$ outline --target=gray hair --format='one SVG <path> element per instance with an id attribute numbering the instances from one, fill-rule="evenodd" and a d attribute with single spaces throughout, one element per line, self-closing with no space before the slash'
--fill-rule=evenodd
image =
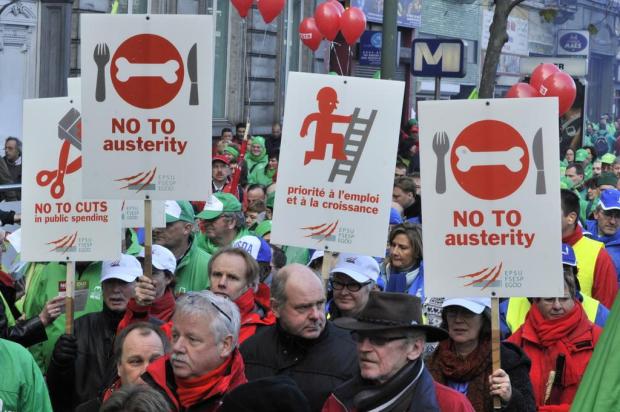
<path id="1" fill-rule="evenodd" d="M 246 227 L 245 221 L 245 217 L 243 213 L 244 212 L 223 212 L 222 216 L 235 222 L 235 230 L 239 231 L 244 228 Z"/>
<path id="2" fill-rule="evenodd" d="M 209 316 L 211 330 L 217 343 L 222 342 L 225 337 L 229 335 L 233 337 L 233 346 L 237 346 L 241 321 L 239 310 L 236 304 L 228 299 L 215 294 L 207 290 L 196 292 L 189 292 L 181 296 L 176 303 L 175 316 L 190 316 L 198 314 Z"/>
<path id="3" fill-rule="evenodd" d="M 16 147 L 20 155 L 22 154 L 22 144 L 21 140 L 16 137 L 12 136 L 8 136 L 5 141 L 5 145 L 10 141 L 15 141 L 16 145 Z"/>
<path id="4" fill-rule="evenodd" d="M 154 389 L 146 385 L 123 385 L 123 387 L 113 392 L 109 399 L 101 406 L 100 412 L 143 412 L 162 411 L 169 410 L 170 406 L 167 402 L 163 395 Z"/>
<path id="5" fill-rule="evenodd" d="M 321 275 L 313 271 L 306 266 L 297 263 L 293 263 L 285 266 L 278 271 L 273 277 L 271 285 L 271 297 L 276 306 L 280 306 L 287 302 L 287 297 L 285 291 L 287 281 L 289 277 L 299 270 L 307 271 L 315 275 L 321 282 Z"/>

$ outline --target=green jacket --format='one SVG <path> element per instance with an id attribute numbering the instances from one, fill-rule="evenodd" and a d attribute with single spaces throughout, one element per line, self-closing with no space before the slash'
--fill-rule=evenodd
<path id="1" fill-rule="evenodd" d="M 309 262 L 310 258 L 310 251 L 306 248 L 285 245 L 283 247 L 287 260 L 287 264 L 293 263 L 297 263 L 305 265 Z"/>
<path id="2" fill-rule="evenodd" d="M 220 248 L 212 243 L 210 239 L 208 239 L 204 233 L 198 232 L 195 237 L 197 245 L 211 255 L 213 255 Z M 238 239 L 244 236 L 253 234 L 246 228 L 242 228 L 237 235 L 233 240 L 231 244 Z"/>
<path id="3" fill-rule="evenodd" d="M 2 365 L 2 373 L 0 373 L 0 412 L 17 411 L 52 412 L 52 408 L 44 378 L 29 352 L 19 344 L 2 339 L 0 339 L 0 365 Z"/>
<path id="4" fill-rule="evenodd" d="M 176 281 L 174 292 L 178 295 L 191 291 L 198 291 L 208 289 L 210 285 L 208 274 L 208 264 L 211 258 L 211 254 L 199 247 L 197 235 L 191 242 L 190 248 L 177 264 L 175 275 Z"/>
<path id="5" fill-rule="evenodd" d="M 248 176 L 247 180 L 248 184 L 260 184 L 264 186 L 270 186 L 273 182 L 273 177 L 275 173 L 275 170 L 267 170 L 267 164 L 260 163 L 256 165 L 251 172 L 248 171 Z"/>
<path id="6" fill-rule="evenodd" d="M 27 286 L 23 304 L 23 312 L 27 319 L 38 315 L 51 298 L 58 296 L 60 283 L 66 280 L 66 265 L 55 262 L 48 263 L 30 263 L 26 273 L 27 279 Z M 100 283 L 101 271 L 101 262 L 93 262 L 80 274 L 76 273 L 76 285 L 78 281 L 85 282 L 88 289 L 85 308 L 74 313 L 74 320 L 88 313 L 101 311 L 103 306 L 103 297 Z M 64 333 L 66 317 L 63 313 L 52 323 L 46 327 L 47 341 L 31 346 L 29 349 L 42 371 L 46 371 L 48 366 L 55 343 L 59 336 Z M 76 286 L 76 291 L 79 295 L 80 287 Z"/>

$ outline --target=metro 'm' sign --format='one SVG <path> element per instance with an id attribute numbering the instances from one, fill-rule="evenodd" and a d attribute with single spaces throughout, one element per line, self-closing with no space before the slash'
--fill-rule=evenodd
<path id="1" fill-rule="evenodd" d="M 417 39 L 413 41 L 412 52 L 412 73 L 414 76 L 429 77 L 454 77 L 461 78 L 465 76 L 465 63 L 464 59 L 465 51 L 463 40 L 453 39 Z"/>

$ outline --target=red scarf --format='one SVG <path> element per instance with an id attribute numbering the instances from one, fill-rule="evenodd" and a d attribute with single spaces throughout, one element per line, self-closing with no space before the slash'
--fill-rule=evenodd
<path id="1" fill-rule="evenodd" d="M 549 347 L 560 343 L 564 348 L 571 338 L 586 331 L 587 322 L 583 322 L 586 315 L 579 301 L 575 301 L 575 305 L 572 310 L 561 318 L 553 319 L 545 319 L 535 303 L 532 305 L 527 316 L 531 328 L 524 329 L 524 337 L 531 338 L 533 333 L 536 337 L 536 339 L 543 347 Z"/>
<path id="2" fill-rule="evenodd" d="M 150 309 L 150 315 L 165 322 L 170 321 L 175 310 L 175 299 L 172 290 L 169 288 L 167 288 L 163 296 L 153 302 Z"/>
<path id="3" fill-rule="evenodd" d="M 583 232 L 580 225 L 578 224 L 577 224 L 572 234 L 566 236 L 562 238 L 562 242 L 570 245 L 573 246 L 583 237 Z"/>
<path id="4" fill-rule="evenodd" d="M 253 289 L 250 288 L 234 301 L 238 307 L 240 312 L 240 316 L 243 324 L 243 319 L 249 314 L 253 312 L 255 305 L 255 301 Z"/>
<path id="5" fill-rule="evenodd" d="M 243 363 L 240 354 L 236 348 L 232 355 L 220 366 L 205 375 L 196 378 L 184 379 L 175 377 L 177 388 L 177 394 L 181 404 L 185 408 L 189 408 L 203 400 L 222 395 L 226 393 L 234 387 L 246 382 Z M 243 379 L 240 379 L 239 373 Z"/>

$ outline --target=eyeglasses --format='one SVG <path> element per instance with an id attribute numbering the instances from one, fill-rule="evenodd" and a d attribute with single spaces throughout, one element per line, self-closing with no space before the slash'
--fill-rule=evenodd
<path id="1" fill-rule="evenodd" d="M 206 294 L 202 294 L 198 292 L 189 292 L 184 295 L 184 298 L 188 300 L 193 303 L 194 302 L 198 299 L 203 299 L 206 297 L 214 308 L 225 317 L 228 321 L 232 323 L 232 319 L 230 315 L 228 314 L 207 295 Z"/>
<path id="2" fill-rule="evenodd" d="M 398 340 L 407 339 L 407 336 L 403 336 L 389 337 L 373 335 L 361 334 L 358 332 L 352 332 L 351 335 L 353 340 L 358 343 L 362 343 L 367 339 L 371 345 L 375 346 L 380 347 L 384 346 L 390 342 Z"/>
<path id="3" fill-rule="evenodd" d="M 471 319 L 475 317 L 476 315 L 477 314 L 467 309 L 459 307 L 450 306 L 444 309 L 447 316 L 445 317 L 453 319 L 457 317 L 457 314 L 459 314 L 461 318 L 467 319 Z"/>
<path id="4" fill-rule="evenodd" d="M 329 281 L 331 286 L 334 290 L 341 290 L 346 287 L 348 291 L 353 292 L 357 292 L 364 286 L 368 285 L 372 282 L 370 281 L 362 283 L 355 282 L 351 283 L 344 283 L 333 279 Z"/>
<path id="5" fill-rule="evenodd" d="M 602 211 L 602 215 L 609 219 L 613 218 L 617 220 L 620 220 L 620 210 L 615 209 L 613 210 L 604 210 Z"/>

